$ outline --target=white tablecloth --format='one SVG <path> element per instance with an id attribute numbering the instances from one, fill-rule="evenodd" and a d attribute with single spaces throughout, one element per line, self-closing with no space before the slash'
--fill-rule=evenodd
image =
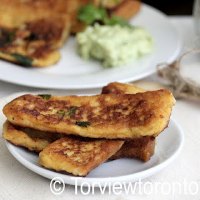
<path id="1" fill-rule="evenodd" d="M 165 195 L 160 191 L 148 195 L 137 192 L 133 195 L 129 194 L 113 195 L 112 193 L 110 196 L 108 190 L 103 196 L 97 190 L 94 195 L 88 195 L 84 196 L 80 194 L 75 195 L 74 186 L 67 186 L 63 194 L 58 197 L 51 193 L 49 186 L 50 181 L 30 171 L 17 162 L 10 154 L 6 148 L 2 138 L 0 141 L 0 200 L 22 200 L 27 199 L 31 200 L 40 199 L 46 199 L 50 200 L 57 199 L 63 200 L 80 199 L 109 199 L 114 200 L 151 199 L 173 199 L 192 200 L 190 199 L 199 200 L 200 198 L 200 154 L 199 156 L 200 148 L 200 107 L 199 102 L 184 101 L 182 100 L 177 102 L 173 114 L 173 116 L 182 127 L 185 133 L 185 141 L 183 149 L 177 159 L 166 168 L 152 177 L 144 180 L 144 182 L 150 181 L 151 183 L 164 182 L 172 183 L 176 181 L 182 183 L 185 181 L 188 183 L 195 182 L 198 186 L 198 194 L 193 195 L 189 192 L 188 194 L 179 193 Z M 171 17 L 170 19 L 177 29 L 183 39 L 185 48 L 191 47 L 194 37 L 193 25 L 191 17 Z M 6 96 L 16 92 L 39 90 L 37 89 L 17 86 L 7 83 L 0 82 L 0 97 Z M 155 75 L 147 78 L 146 80 L 153 80 L 157 79 Z"/>

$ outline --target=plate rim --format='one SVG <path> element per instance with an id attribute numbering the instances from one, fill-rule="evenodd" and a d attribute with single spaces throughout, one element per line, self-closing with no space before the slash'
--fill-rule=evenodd
<path id="1" fill-rule="evenodd" d="M 98 186 L 104 186 L 106 181 L 110 183 L 111 185 L 116 182 L 134 182 L 151 176 L 160 171 L 169 165 L 179 154 L 184 144 L 184 133 L 181 126 L 172 118 L 171 117 L 170 122 L 177 128 L 180 141 L 179 140 L 179 144 L 176 149 L 171 156 L 166 159 L 160 163 L 154 166 L 136 173 L 125 175 L 113 177 L 103 177 L 99 178 L 93 177 L 77 177 L 75 176 L 62 174 L 58 172 L 52 171 L 48 169 L 43 168 L 42 166 L 38 166 L 28 161 L 15 151 L 12 150 L 19 147 L 17 147 L 5 140 L 5 142 L 6 146 L 13 157 L 22 165 L 31 171 L 32 171 L 37 174 L 48 179 L 52 179 L 56 177 L 57 177 L 61 178 L 64 182 L 66 184 L 75 185 L 75 180 L 78 187 L 79 186 L 83 183 L 87 182 L 89 186 L 95 186 L 94 183 L 98 183 L 97 187 Z"/>
<path id="2" fill-rule="evenodd" d="M 0 80 L 5 82 L 15 84 L 17 85 L 31 87 L 45 89 L 66 89 L 70 90 L 85 89 L 92 89 L 99 88 L 111 81 L 104 81 L 104 83 L 86 84 L 82 84 L 80 83 L 79 85 L 69 84 L 66 81 L 66 84 L 58 84 L 50 85 L 44 84 L 42 85 L 36 81 L 28 82 L 27 81 L 25 82 L 23 81 L 19 82 L 15 80 L 6 78 L 7 77 L 0 77 Z M 171 25 L 174 29 L 175 34 L 177 35 L 177 45 L 175 50 L 174 51 L 173 55 L 170 56 L 166 62 L 169 63 L 173 62 L 176 59 L 180 52 L 183 44 L 183 43 L 180 36 L 178 38 L 179 34 L 173 25 L 169 20 L 169 18 L 166 14 L 155 8 L 151 6 L 144 3 L 142 3 L 142 6 L 144 6 L 149 9 L 150 9 L 155 12 L 158 13 L 164 17 L 165 17 L 166 21 L 167 19 Z M 126 78 L 120 78 L 116 80 L 123 83 L 140 80 L 142 78 L 144 78 L 156 72 L 156 67 L 152 68 L 150 68 L 145 72 L 143 72 L 139 74 L 135 77 L 134 78 L 130 77 Z M 4 64 L 2 63 L 1 63 L 2 65 Z"/>

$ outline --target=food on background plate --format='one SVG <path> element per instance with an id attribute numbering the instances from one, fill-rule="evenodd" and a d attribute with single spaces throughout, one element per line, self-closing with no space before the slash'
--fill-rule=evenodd
<path id="1" fill-rule="evenodd" d="M 127 63 L 132 60 L 136 60 L 141 57 L 152 52 L 153 50 L 153 41 L 151 36 L 145 29 L 137 27 L 121 26 L 122 25 L 106 26 L 108 25 L 103 26 L 96 24 L 93 26 L 89 26 L 85 31 L 78 34 L 77 37 L 78 51 L 80 55 L 83 59 L 87 60 L 91 58 L 98 60 L 102 62 L 102 66 L 106 68 L 119 66 Z"/>
<path id="2" fill-rule="evenodd" d="M 122 17 L 124 19 L 128 20 L 130 19 L 137 14 L 140 10 L 141 5 L 141 1 L 139 0 L 121 0 L 117 2 L 121 2 L 120 1 L 122 2 L 118 5 L 112 8 L 110 8 L 110 11 L 111 15 L 116 16 Z"/>
<path id="3" fill-rule="evenodd" d="M 5 0 L 0 0 L 0 58 L 25 66 L 45 67 L 53 64 L 59 61 L 60 57 L 60 54 L 58 49 L 62 46 L 69 35 L 70 31 L 71 23 L 70 17 L 68 13 L 68 8 L 69 6 L 73 7 L 70 1 L 61 0 L 57 1 L 47 0 L 32 0 L 28 1 L 16 0 L 11 1 Z"/>
<path id="4" fill-rule="evenodd" d="M 88 25 L 92 25 L 96 22 L 103 24 L 107 23 L 112 24 L 113 22 L 119 24 L 125 24 L 129 23 L 127 21 L 137 14 L 139 12 L 141 5 L 141 1 L 133 0 L 121 0 L 117 1 L 113 0 L 94 0 L 88 1 L 90 0 L 83 0 L 85 1 L 81 1 L 81 3 L 80 8 L 79 8 L 73 21 L 71 32 L 75 34 L 84 30 Z"/>
<path id="5" fill-rule="evenodd" d="M 84 21 L 86 19 L 92 14 L 93 21 L 97 21 L 99 18 L 99 13 L 106 13 L 109 24 L 119 24 L 128 23 L 122 19 L 127 19 L 127 5 L 131 8 L 129 12 L 130 17 L 134 15 L 139 9 L 140 2 L 127 0 L 116 2 L 112 1 L 80 0 L 62 0 L 58 1 L 48 0 L 28 0 L 30 1 L 16 0 L 11 1 L 5 0 L 0 0 L 0 46 L 0 58 L 4 60 L 28 67 L 46 67 L 57 63 L 61 57 L 59 50 L 64 44 L 71 32 L 72 34 L 82 31 L 89 24 Z M 81 10 L 85 10 L 79 17 Z"/>

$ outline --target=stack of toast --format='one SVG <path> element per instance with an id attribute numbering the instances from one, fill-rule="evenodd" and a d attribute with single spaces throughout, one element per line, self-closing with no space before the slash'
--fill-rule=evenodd
<path id="1" fill-rule="evenodd" d="M 173 95 L 168 90 L 146 91 L 133 85 L 118 83 L 112 83 L 102 88 L 102 94 L 93 96 L 68 96 L 62 97 L 46 95 L 31 95 L 29 94 L 18 97 L 6 105 L 3 110 L 7 120 L 4 125 L 3 132 L 3 137 L 15 145 L 24 147 L 32 151 L 39 153 L 39 163 L 43 166 L 49 169 L 70 173 L 77 176 L 85 176 L 93 169 L 108 160 L 113 160 L 121 158 L 136 158 L 144 161 L 148 161 L 154 153 L 155 145 L 155 139 L 168 125 L 172 108 L 175 102 Z"/>
<path id="2" fill-rule="evenodd" d="M 11 0 L 0 0 L 0 58 L 12 62 L 20 64 L 24 66 L 45 67 L 54 64 L 59 61 L 60 57 L 59 48 L 63 46 L 71 32 L 74 34 L 83 30 L 85 25 L 77 19 L 77 15 L 81 7 L 87 4 L 92 3 L 98 6 L 102 6 L 107 9 L 110 13 L 126 19 L 131 18 L 139 9 L 140 2 L 133 0 L 108 1 L 98 0 Z"/>

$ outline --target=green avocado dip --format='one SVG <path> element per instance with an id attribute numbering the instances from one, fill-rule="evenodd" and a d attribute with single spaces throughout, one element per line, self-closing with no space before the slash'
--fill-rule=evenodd
<path id="1" fill-rule="evenodd" d="M 105 25 L 103 26 L 96 24 L 93 26 L 89 26 L 85 31 L 78 34 L 77 35 L 78 52 L 82 58 L 86 60 L 91 59 L 96 59 L 102 62 L 103 67 L 107 68 L 119 66 L 127 63 L 132 60 L 135 60 L 146 54 L 152 53 L 153 47 L 153 41 L 151 36 L 145 29 L 138 27 L 132 27 L 116 25 L 112 26 Z"/>

